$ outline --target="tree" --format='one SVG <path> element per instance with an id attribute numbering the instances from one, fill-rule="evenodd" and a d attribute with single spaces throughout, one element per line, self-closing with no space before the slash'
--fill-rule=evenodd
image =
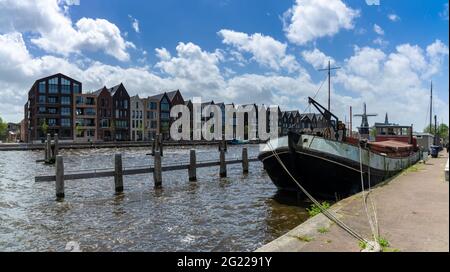
<path id="1" fill-rule="evenodd" d="M 45 136 L 47 134 L 48 130 L 49 127 L 45 118 L 44 119 L 41 125 L 41 130 Z"/>
<path id="2" fill-rule="evenodd" d="M 437 131 L 439 135 L 439 137 L 444 139 L 448 139 L 449 135 L 449 129 L 448 125 L 444 124 L 440 124 L 437 129 Z M 434 135 L 436 134 L 435 128 L 432 124 L 430 128 L 429 124 L 423 131 L 426 133 L 430 133 Z"/>
<path id="3" fill-rule="evenodd" d="M 5 121 L 4 123 L 1 117 L 0 118 L 0 140 L 5 140 L 7 136 L 8 131 L 7 130 L 7 124 Z"/>

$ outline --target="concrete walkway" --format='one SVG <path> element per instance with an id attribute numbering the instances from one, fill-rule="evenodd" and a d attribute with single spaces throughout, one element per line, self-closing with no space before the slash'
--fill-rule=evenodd
<path id="1" fill-rule="evenodd" d="M 389 250 L 406 252 L 411 251 L 449 251 L 449 183 L 445 181 L 444 170 L 448 155 L 442 151 L 438 159 L 429 159 L 426 164 L 420 163 L 407 170 L 387 183 L 373 189 L 371 195 L 376 204 L 381 237 L 385 238 L 390 244 Z M 361 250 L 358 241 L 352 237 L 321 214 L 312 218 L 285 235 L 257 250 L 261 252 L 268 251 L 300 251 L 305 252 L 328 251 L 352 251 L 356 252 Z M 350 227 L 367 238 L 371 238 L 371 232 L 366 214 L 363 209 L 361 194 L 358 194 L 335 204 L 331 209 Z"/>

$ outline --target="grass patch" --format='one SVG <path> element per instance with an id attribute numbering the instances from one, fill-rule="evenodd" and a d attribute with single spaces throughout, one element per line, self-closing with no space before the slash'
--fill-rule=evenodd
<path id="1" fill-rule="evenodd" d="M 308 212 L 310 217 L 312 217 L 316 215 L 321 213 L 321 209 L 317 205 L 313 204 L 309 207 L 311 208 L 306 208 L 306 209 Z M 321 203 L 321 207 L 324 209 L 328 209 L 330 206 L 331 205 L 327 202 L 325 201 Z"/>
<path id="2" fill-rule="evenodd" d="M 400 250 L 394 248 L 390 248 L 390 244 L 388 240 L 382 237 L 379 237 L 378 242 L 380 245 L 383 253 L 384 252 L 399 252 Z M 362 241 L 359 242 L 359 247 L 363 250 L 367 248 L 367 243 Z"/>
<path id="3" fill-rule="evenodd" d="M 318 232 L 323 234 L 324 233 L 328 232 L 329 230 L 329 229 L 325 227 L 322 227 L 317 230 Z"/>
<path id="4" fill-rule="evenodd" d="M 303 242 L 310 242 L 314 239 L 313 238 L 306 236 L 296 236 L 294 237 Z"/>

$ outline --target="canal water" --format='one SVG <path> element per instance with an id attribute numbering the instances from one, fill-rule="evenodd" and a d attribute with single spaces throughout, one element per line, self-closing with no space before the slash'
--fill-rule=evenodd
<path id="1" fill-rule="evenodd" d="M 118 196 L 114 195 L 114 178 L 107 178 L 66 181 L 66 199 L 61 202 L 55 201 L 54 183 L 34 183 L 35 175 L 54 174 L 54 167 L 34 162 L 43 157 L 43 151 L 24 151 L 0 152 L 0 251 L 64 251 L 67 243 L 73 241 L 78 243 L 82 251 L 252 251 L 289 231 L 308 217 L 304 203 L 299 204 L 290 197 L 280 196 L 259 162 L 250 162 L 250 174 L 243 176 L 241 164 L 228 165 L 228 178 L 219 178 L 218 167 L 202 168 L 197 170 L 198 182 L 189 182 L 186 170 L 163 173 L 163 189 L 154 190 L 152 175 L 124 176 L 125 194 Z M 66 173 L 78 170 L 112 168 L 114 153 L 122 153 L 124 168 L 148 166 L 152 163 L 151 156 L 145 156 L 150 150 L 143 148 L 125 148 L 121 149 L 62 150 Z M 163 164 L 188 162 L 190 147 L 173 147 L 164 149 Z M 197 151 L 197 161 L 218 160 L 219 154 L 216 147 L 198 146 Z M 241 157 L 241 146 L 229 146 L 227 159 Z M 249 157 L 257 156 L 259 149 L 258 145 L 249 145 Z"/>

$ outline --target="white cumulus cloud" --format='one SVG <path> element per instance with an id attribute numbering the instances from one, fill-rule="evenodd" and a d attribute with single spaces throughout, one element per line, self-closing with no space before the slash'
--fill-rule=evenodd
<path id="1" fill-rule="evenodd" d="M 335 35 L 342 29 L 354 29 L 354 19 L 359 16 L 359 11 L 348 7 L 345 3 L 340 0 L 296 0 L 296 4 L 284 14 L 284 30 L 289 41 L 296 44 L 302 45 L 308 42 L 316 40 L 318 38 Z"/>
<path id="2" fill-rule="evenodd" d="M 278 41 L 269 36 L 266 36 L 259 33 L 255 33 L 251 35 L 241 32 L 226 29 L 222 29 L 218 33 L 222 38 L 223 43 L 235 47 L 238 51 L 252 54 L 252 59 L 262 65 L 278 71 L 283 68 L 291 72 L 297 71 L 299 69 L 299 65 L 293 55 L 287 54 L 287 44 Z"/>
<path id="3" fill-rule="evenodd" d="M 72 53 L 80 54 L 84 51 L 102 51 L 111 56 L 121 61 L 125 61 L 129 60 L 128 48 L 134 48 L 133 44 L 124 40 L 118 27 L 114 24 L 104 19 L 82 18 L 74 24 L 66 12 L 62 9 L 61 4 L 67 3 L 56 0 L 41 0 L 39 1 L 27 0 L 18 1 L 14 0 L 0 0 L 0 32 L 6 33 L 16 31 L 33 33 L 34 37 L 31 41 L 45 51 L 62 55 L 67 56 Z"/>

